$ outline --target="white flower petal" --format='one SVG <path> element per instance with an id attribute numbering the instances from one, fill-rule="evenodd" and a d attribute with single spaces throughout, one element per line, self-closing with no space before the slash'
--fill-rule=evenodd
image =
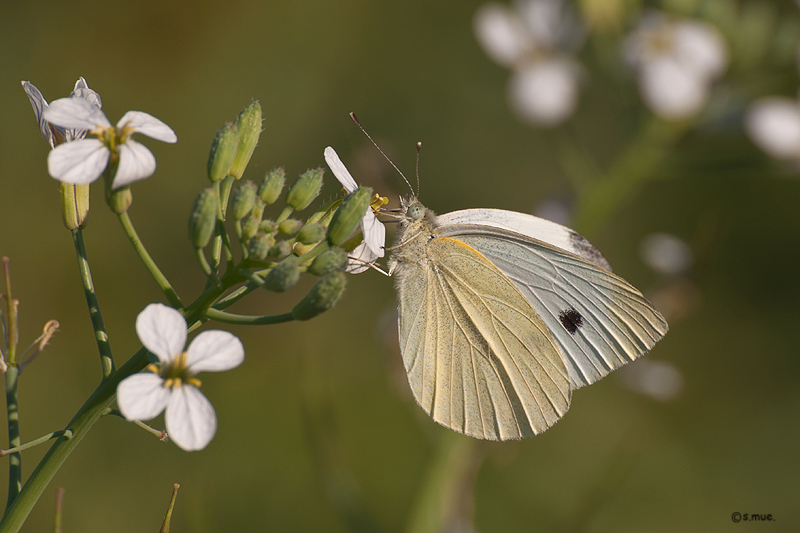
<path id="1" fill-rule="evenodd" d="M 745 118 L 745 130 L 756 145 L 772 157 L 780 159 L 800 159 L 800 102 L 789 98 L 779 97 L 760 99 L 748 108 Z"/>
<path id="2" fill-rule="evenodd" d="M 170 127 L 160 120 L 147 113 L 136 111 L 129 111 L 117 122 L 117 128 L 120 129 L 126 125 L 132 128 L 136 133 L 140 133 L 160 141 L 168 143 L 173 143 L 177 142 L 177 136 Z"/>
<path id="3" fill-rule="evenodd" d="M 661 58 L 648 62 L 642 66 L 639 77 L 639 84 L 643 99 L 648 107 L 655 113 L 665 119 L 676 120 L 687 118 L 701 109 L 707 100 L 709 88 L 708 83 L 705 78 L 698 75 L 692 70 L 680 66 L 676 61 L 665 58 Z"/>
<path id="4" fill-rule="evenodd" d="M 104 171 L 108 163 L 110 152 L 104 144 L 96 139 L 84 139 L 61 144 L 52 150 L 48 155 L 48 172 L 54 178 L 65 183 L 76 184 L 86 184 L 95 181 Z"/>
<path id="5" fill-rule="evenodd" d="M 156 166 L 156 162 L 155 158 L 148 148 L 137 142 L 130 139 L 119 146 L 119 163 L 113 183 L 112 189 L 116 189 L 146 178 L 150 176 L 155 172 Z"/>
<path id="6" fill-rule="evenodd" d="M 136 328 L 137 334 L 144 347 L 157 356 L 162 364 L 170 364 L 176 356 L 182 354 L 187 339 L 187 327 L 185 319 L 177 310 L 159 303 L 154 303 L 148 305 L 136 318 Z"/>
<path id="7" fill-rule="evenodd" d="M 654 233 L 647 236 L 641 243 L 640 252 L 645 263 L 659 273 L 667 275 L 676 275 L 685 272 L 691 265 L 694 256 L 689 246 L 676 236 L 664 233 Z"/>
<path id="8" fill-rule="evenodd" d="M 351 274 L 359 274 L 369 269 L 371 264 L 375 262 L 378 258 L 378 256 L 374 254 L 365 242 L 361 242 L 355 249 L 348 254 L 348 261 L 345 267 L 345 272 Z"/>
<path id="9" fill-rule="evenodd" d="M 356 190 L 358 186 L 354 179 L 340 159 L 335 151 L 332 147 L 327 147 L 324 151 L 324 155 L 326 162 L 337 179 L 348 194 Z"/>
<path id="10" fill-rule="evenodd" d="M 101 127 L 107 128 L 112 126 L 101 109 L 88 100 L 83 98 L 76 98 L 68 97 L 53 101 L 44 113 L 44 117 L 49 122 L 67 128 L 91 130 Z"/>
<path id="11" fill-rule="evenodd" d="M 186 365 L 189 371 L 194 374 L 205 371 L 224 371 L 238 366 L 243 362 L 245 353 L 242 343 L 236 336 L 229 332 L 221 330 L 210 330 L 201 333 L 191 342 L 187 350 Z"/>
<path id="12" fill-rule="evenodd" d="M 369 206 L 365 215 L 362 220 L 361 225 L 364 241 L 376 257 L 382 257 L 386 254 L 384 248 L 386 231 L 383 223 L 379 221 Z"/>
<path id="13" fill-rule="evenodd" d="M 151 372 L 144 372 L 127 377 L 119 383 L 117 390 L 117 402 L 121 412 L 129 420 L 150 420 L 162 412 L 167 405 L 171 394 L 171 390 L 163 386 L 164 382 L 161 377 Z"/>
<path id="14" fill-rule="evenodd" d="M 205 448 L 216 432 L 217 422 L 214 408 L 208 400 L 196 387 L 189 385 L 184 385 L 173 391 L 166 409 L 166 414 L 165 418 L 167 431 L 171 440 L 184 450 L 191 451 Z"/>
<path id="15" fill-rule="evenodd" d="M 513 73 L 509 83 L 509 97 L 514 108 L 522 118 L 539 126 L 555 126 L 567 120 L 576 110 L 579 92 L 577 67 L 568 59 L 554 59 L 532 63 Z"/>
<path id="16" fill-rule="evenodd" d="M 712 78 L 719 76 L 726 69 L 728 62 L 728 51 L 724 39 L 714 27 L 705 23 L 693 20 L 685 20 L 674 24 L 673 35 L 673 52 L 677 60 L 686 67 L 692 69 L 697 75 Z"/>
<path id="17" fill-rule="evenodd" d="M 76 83 L 74 89 L 70 95 L 70 97 L 77 98 L 81 98 L 90 102 L 90 103 L 98 108 L 102 108 L 102 100 L 97 92 L 89 88 L 87 83 L 83 77 L 80 77 Z"/>
<path id="18" fill-rule="evenodd" d="M 54 145 L 53 134 L 48 123 L 44 118 L 44 111 L 49 105 L 37 87 L 27 81 L 22 81 L 21 83 L 24 90 L 28 96 L 37 120 L 43 138 L 53 147 Z"/>
<path id="19" fill-rule="evenodd" d="M 519 18 L 503 5 L 493 3 L 484 5 L 476 12 L 473 22 L 474 31 L 479 44 L 490 58 L 499 64 L 505 66 L 510 66 L 518 60 L 532 43 Z"/>

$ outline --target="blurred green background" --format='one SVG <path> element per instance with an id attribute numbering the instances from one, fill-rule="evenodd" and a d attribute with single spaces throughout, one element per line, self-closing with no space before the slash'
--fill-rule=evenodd
<path id="1" fill-rule="evenodd" d="M 620 274 L 647 294 L 680 286 L 668 335 L 644 358 L 670 362 L 684 379 L 680 395 L 665 403 L 631 391 L 614 375 L 575 393 L 569 414 L 544 434 L 520 442 L 485 443 L 454 434 L 431 421 L 409 395 L 396 338 L 393 281 L 373 272 L 350 277 L 347 292 L 335 309 L 310 322 L 255 328 L 230 328 L 246 344 L 246 364 L 230 372 L 200 376 L 219 417 L 218 434 L 206 450 L 188 454 L 114 417 L 101 420 L 67 461 L 32 513 L 23 531 L 50 530 L 56 486 L 65 487 L 64 531 L 157 532 L 174 482 L 181 484 L 171 531 L 419 531 L 444 508 L 449 531 L 720 531 L 748 526 L 731 522 L 732 512 L 773 514 L 772 532 L 800 529 L 800 374 L 799 341 L 800 184 L 797 167 L 773 162 L 752 145 L 741 128 L 746 103 L 762 95 L 795 95 L 799 84 L 794 52 L 770 47 L 780 21 L 800 21 L 794 2 L 708 0 L 696 13 L 721 13 L 733 22 L 721 29 L 731 49 L 731 67 L 712 95 L 711 108 L 647 160 L 642 181 L 595 223 L 579 226 Z M 290 177 L 324 163 L 322 151 L 332 144 L 358 181 L 395 200 L 408 191 L 346 115 L 352 110 L 405 174 L 413 177 L 416 141 L 421 141 L 421 200 L 438 213 L 471 207 L 492 207 L 529 212 L 550 198 L 561 198 L 580 212 L 587 198 L 574 195 L 565 169 L 577 161 L 562 150 L 566 138 L 608 170 L 650 120 L 617 49 L 621 35 L 636 20 L 636 1 L 584 0 L 575 5 L 583 14 L 616 7 L 616 22 L 592 30 L 578 57 L 585 69 L 579 111 L 567 125 L 545 131 L 514 119 L 505 99 L 508 71 L 490 61 L 476 43 L 471 24 L 480 2 L 260 1 L 203 2 L 151 1 L 116 3 L 76 0 L 72 2 L 0 2 L 0 254 L 11 257 L 15 297 L 21 300 L 21 345 L 26 346 L 52 317 L 62 328 L 45 353 L 21 376 L 20 395 L 23 442 L 63 427 L 99 382 L 100 370 L 69 233 L 62 226 L 57 183 L 46 174 L 46 151 L 19 80 L 31 80 L 49 101 L 67 95 L 79 75 L 100 93 L 112 123 L 128 109 L 147 111 L 172 126 L 180 141 L 174 146 L 144 140 L 159 160 L 155 176 L 135 186 L 131 216 L 153 257 L 187 302 L 205 283 L 186 237 L 186 221 L 196 192 L 206 186 L 206 156 L 216 130 L 255 98 L 264 106 L 264 132 L 245 176 L 257 181 L 273 167 L 284 165 Z M 147 303 L 163 300 L 94 185 L 92 211 L 85 235 L 98 295 L 118 365 L 140 347 L 132 325 Z M 646 267 L 638 251 L 643 238 L 654 231 L 674 234 L 690 245 L 695 262 L 679 283 Z M 290 310 L 312 279 L 285 294 L 256 293 L 233 311 L 272 315 Z M 755 61 L 743 53 L 757 46 L 736 29 L 760 16 L 766 47 Z M 23 452 L 24 476 L 30 473 L 49 446 Z M 695 2 L 689 0 L 649 4 L 692 14 Z M 329 173 L 323 199 L 339 192 Z"/>

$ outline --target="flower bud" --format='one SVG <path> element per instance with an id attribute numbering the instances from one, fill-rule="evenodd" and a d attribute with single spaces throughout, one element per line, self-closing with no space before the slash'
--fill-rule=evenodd
<path id="1" fill-rule="evenodd" d="M 319 224 L 310 223 L 312 224 L 307 224 L 302 227 L 297 234 L 297 241 L 303 244 L 313 244 L 322 241 L 325 237 L 327 228 Z"/>
<path id="2" fill-rule="evenodd" d="M 106 200 L 108 205 L 115 214 L 121 214 L 127 212 L 127 211 L 132 203 L 132 193 L 129 186 L 125 186 L 110 191 L 106 188 Z"/>
<path id="3" fill-rule="evenodd" d="M 347 259 L 347 254 L 344 249 L 337 247 L 333 247 L 326 250 L 316 257 L 306 271 L 314 276 L 322 276 L 339 269 L 344 265 Z"/>
<path id="4" fill-rule="evenodd" d="M 267 256 L 271 247 L 274 245 L 275 241 L 273 236 L 259 232 L 250 239 L 248 243 L 248 253 L 251 258 L 257 260 L 264 260 Z"/>
<path id="5" fill-rule="evenodd" d="M 248 214 L 242 221 L 242 235 L 241 237 L 243 242 L 247 242 L 251 238 L 257 233 L 259 228 L 260 222 L 259 218 L 252 214 Z"/>
<path id="6" fill-rule="evenodd" d="M 258 189 L 257 194 L 263 200 L 266 205 L 271 205 L 277 200 L 283 190 L 285 183 L 285 170 L 281 167 L 273 170 L 267 174 Z"/>
<path id="7" fill-rule="evenodd" d="M 323 181 L 323 169 L 319 168 L 309 170 L 301 175 L 294 183 L 287 193 L 286 203 L 297 211 L 305 209 L 319 195 Z"/>
<path id="8" fill-rule="evenodd" d="M 219 129 L 211 146 L 207 167 L 208 171 L 208 177 L 212 183 L 224 179 L 229 173 L 237 152 L 239 137 L 237 129 L 234 124 L 229 123 Z"/>
<path id="9" fill-rule="evenodd" d="M 334 214 L 327 232 L 329 243 L 334 246 L 342 244 L 353 235 L 358 228 L 365 214 L 370 202 L 372 195 L 372 189 L 368 187 L 361 187 L 346 197 L 339 208 Z"/>
<path id="10" fill-rule="evenodd" d="M 63 221 L 68 230 L 72 230 L 81 227 L 85 227 L 87 220 L 89 208 L 89 184 L 75 185 L 61 182 L 62 213 Z"/>
<path id="11" fill-rule="evenodd" d="M 302 221 L 295 219 L 287 219 L 280 223 L 278 227 L 278 231 L 282 234 L 286 236 L 292 236 L 296 235 L 303 225 Z"/>
<path id="12" fill-rule="evenodd" d="M 232 214 L 235 220 L 240 220 L 246 216 L 253 208 L 255 204 L 256 192 L 256 187 L 254 183 L 248 179 L 239 184 L 233 193 L 231 201 Z"/>
<path id="13" fill-rule="evenodd" d="M 298 264 L 298 256 L 290 255 L 280 263 L 273 268 L 265 278 L 263 288 L 275 292 L 284 292 L 293 286 L 298 280 L 300 276 L 301 270 Z"/>
<path id="14" fill-rule="evenodd" d="M 260 223 L 266 204 L 256 195 L 254 205 L 250 213 L 257 218 Z"/>
<path id="15" fill-rule="evenodd" d="M 192 244 L 195 248 L 204 248 L 209 242 L 214 233 L 217 218 L 218 204 L 218 198 L 216 192 L 213 188 L 207 188 L 200 191 L 195 200 L 189 219 L 189 237 Z"/>
<path id="16" fill-rule="evenodd" d="M 343 272 L 334 272 L 327 275 L 318 281 L 311 290 L 292 310 L 292 316 L 297 320 L 309 320 L 329 309 L 339 300 L 343 293 L 346 285 L 346 278 Z"/>
<path id="17" fill-rule="evenodd" d="M 275 261 L 281 260 L 288 256 L 292 251 L 291 245 L 287 242 L 282 240 L 276 242 L 270 249 L 267 256 L 267 259 Z"/>
<path id="18" fill-rule="evenodd" d="M 237 180 L 241 178 L 256 146 L 262 129 L 262 111 L 259 102 L 254 101 L 238 115 L 235 125 L 238 131 L 238 144 L 236 153 L 229 173 Z"/>
<path id="19" fill-rule="evenodd" d="M 259 231 L 269 234 L 274 233 L 277 231 L 278 226 L 276 222 L 272 220 L 266 219 L 261 221 L 259 227 Z"/>

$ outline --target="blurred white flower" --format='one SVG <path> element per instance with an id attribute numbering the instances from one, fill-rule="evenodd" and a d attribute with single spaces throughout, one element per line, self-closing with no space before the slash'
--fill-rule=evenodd
<path id="1" fill-rule="evenodd" d="M 642 242 L 640 252 L 645 263 L 659 273 L 667 275 L 676 275 L 685 272 L 691 265 L 693 258 L 691 250 L 687 244 L 676 236 L 664 233 L 655 233 L 647 236 Z"/>
<path id="2" fill-rule="evenodd" d="M 370 265 L 385 254 L 385 227 L 374 214 L 372 206 L 368 206 L 367 210 L 361 222 L 363 241 L 349 255 L 345 271 L 354 274 L 361 273 L 368 269 Z M 328 147 L 323 151 L 326 162 L 337 179 L 348 194 L 353 192 L 359 187 L 332 147 Z"/>
<path id="3" fill-rule="evenodd" d="M 626 388 L 633 391 L 663 402 L 675 399 L 683 389 L 683 377 L 678 369 L 671 363 L 664 361 L 643 358 L 625 366 L 616 373 L 617 377 Z"/>
<path id="4" fill-rule="evenodd" d="M 187 326 L 184 318 L 178 311 L 162 304 L 149 304 L 137 317 L 136 330 L 142 345 L 159 358 L 160 368 L 150 364 L 148 371 L 127 377 L 117 387 L 117 400 L 121 413 L 129 420 L 150 420 L 166 409 L 165 423 L 169 437 L 182 449 L 189 451 L 203 449 L 210 441 L 216 432 L 217 422 L 214 408 L 208 400 L 198 389 L 200 382 L 193 376 L 202 371 L 218 372 L 231 369 L 240 365 L 244 359 L 244 349 L 240 340 L 229 332 L 218 330 L 209 330 L 199 334 L 184 352 L 187 335 Z"/>
<path id="5" fill-rule="evenodd" d="M 28 81 L 21 81 L 22 87 L 28 96 L 32 106 L 42 135 L 52 148 L 61 143 L 83 138 L 88 132 L 84 129 L 65 128 L 50 123 L 45 119 L 44 114 L 49 105 L 37 87 Z M 102 102 L 98 93 L 90 89 L 84 78 L 80 77 L 76 83 L 74 89 L 70 95 L 71 98 L 82 98 L 98 108 L 102 108 Z"/>
<path id="6" fill-rule="evenodd" d="M 545 127 L 561 124 L 574 114 L 578 101 L 580 67 L 571 56 L 583 42 L 584 30 L 578 19 L 562 0 L 520 0 L 511 8 L 494 3 L 484 5 L 476 13 L 474 20 L 474 30 L 478 41 L 488 56 L 499 64 L 512 69 L 508 93 L 511 107 L 521 119 Z"/>
<path id="7" fill-rule="evenodd" d="M 790 160 L 800 162 L 800 101 L 786 97 L 768 97 L 756 101 L 747 110 L 744 124 L 745 130 L 753 142 L 767 154 L 777 159 Z"/>
<path id="8" fill-rule="evenodd" d="M 118 159 L 118 165 L 111 189 L 116 189 L 148 177 L 154 173 L 156 166 L 154 155 L 143 145 L 131 139 L 133 133 L 141 133 L 157 140 L 169 143 L 177 142 L 177 136 L 166 124 L 146 113 L 129 110 L 114 127 L 100 109 L 85 98 L 63 98 L 53 102 L 43 113 L 45 121 L 60 127 L 87 130 L 93 138 L 76 140 L 59 145 L 48 154 L 48 171 L 53 178 L 66 183 L 77 184 L 88 184 L 99 178 L 112 159 Z"/>
<path id="9" fill-rule="evenodd" d="M 656 114 L 666 119 L 675 120 L 684 119 L 698 112 L 706 104 L 713 81 L 721 76 L 726 69 L 729 61 L 727 46 L 720 33 L 712 25 L 694 20 L 678 20 L 657 12 L 648 12 L 642 19 L 639 25 L 626 39 L 623 46 L 626 59 L 637 72 L 640 91 L 645 104 Z"/>

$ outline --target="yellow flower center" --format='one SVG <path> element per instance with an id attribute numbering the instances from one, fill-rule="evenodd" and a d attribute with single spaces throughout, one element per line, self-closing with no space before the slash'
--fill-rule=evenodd
<path id="1" fill-rule="evenodd" d="M 164 380 L 164 387 L 175 389 L 181 387 L 184 383 L 198 387 L 201 387 L 201 381 L 189 372 L 186 366 L 186 352 L 183 352 L 176 357 L 170 365 L 162 365 L 160 369 L 157 364 L 151 364 L 145 369 L 161 376 Z"/>

